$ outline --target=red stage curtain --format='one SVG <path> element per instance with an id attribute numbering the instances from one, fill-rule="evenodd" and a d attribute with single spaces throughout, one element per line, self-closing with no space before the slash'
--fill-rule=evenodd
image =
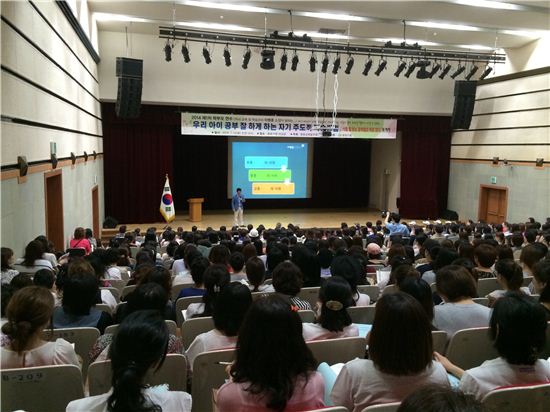
<path id="1" fill-rule="evenodd" d="M 429 219 L 435 219 L 441 216 L 441 212 L 446 209 L 447 205 L 450 152 L 451 134 L 451 117 L 421 116 L 406 116 L 399 124 L 402 134 L 401 177 L 399 211 L 403 217 Z"/>
<path id="2" fill-rule="evenodd" d="M 173 110 L 168 110 L 160 106 L 142 106 L 141 116 L 136 120 L 120 119 L 115 116 L 114 104 L 103 104 L 102 105 L 105 195 L 105 216 L 113 216 L 121 222 L 157 222 L 163 220 L 158 210 L 166 173 L 173 177 L 173 141 L 175 133 L 179 131 L 180 115 Z"/>

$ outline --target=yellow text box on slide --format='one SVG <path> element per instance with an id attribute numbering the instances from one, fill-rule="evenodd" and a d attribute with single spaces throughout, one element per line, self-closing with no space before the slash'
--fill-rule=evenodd
<path id="1" fill-rule="evenodd" d="M 252 183 L 252 191 L 253 195 L 295 195 L 295 183 Z"/>

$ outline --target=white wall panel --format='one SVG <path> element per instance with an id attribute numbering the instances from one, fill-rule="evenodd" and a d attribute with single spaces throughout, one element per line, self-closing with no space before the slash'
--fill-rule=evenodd
<path id="1" fill-rule="evenodd" d="M 550 91 L 541 91 L 541 92 L 526 94 L 524 95 L 510 96 L 486 100 L 476 101 L 474 110 L 474 114 L 485 113 L 492 113 L 504 111 L 519 110 L 550 107 Z"/>
<path id="2" fill-rule="evenodd" d="M 487 144 L 520 143 L 550 143 L 550 127 L 542 127 L 540 128 L 510 129 L 498 130 L 467 131 L 455 132 L 452 137 L 452 144 Z"/>
<path id="3" fill-rule="evenodd" d="M 473 117 L 469 129 L 489 129 L 509 127 L 517 127 L 517 128 L 533 126 L 541 126 L 550 125 L 550 109 L 542 109 L 544 110 L 526 111 L 515 113 L 506 113 L 483 115 Z"/>
<path id="4" fill-rule="evenodd" d="M 477 99 L 520 93 L 546 89 L 550 89 L 550 74 L 547 73 L 534 76 L 520 78 L 478 86 L 476 94 Z"/>
<path id="5" fill-rule="evenodd" d="M 534 166 L 535 158 L 543 158 L 547 161 L 550 160 L 550 146 L 534 146 L 528 145 L 530 146 L 451 146 L 451 158 L 470 159 L 491 159 L 496 156 L 502 159 L 525 161 L 532 161 Z"/>

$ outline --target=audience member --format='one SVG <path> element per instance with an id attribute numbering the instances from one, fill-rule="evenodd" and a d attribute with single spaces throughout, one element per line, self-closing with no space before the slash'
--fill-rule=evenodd
<path id="1" fill-rule="evenodd" d="M 535 293 L 540 294 L 539 301 L 545 311 L 546 315 L 548 321 L 550 321 L 550 259 L 538 261 L 534 266 L 533 273 L 533 284 Z"/>
<path id="2" fill-rule="evenodd" d="M 68 246 L 72 249 L 80 248 L 78 249 L 84 249 L 86 256 L 92 252 L 92 247 L 88 239 L 87 240 L 85 229 L 81 227 L 77 227 L 74 231 L 73 237 L 70 241 Z"/>
<path id="3" fill-rule="evenodd" d="M 34 240 L 27 244 L 24 257 L 16 260 L 13 269 L 17 270 L 20 273 L 32 274 L 41 269 L 45 269 L 54 270 L 54 269 L 50 261 L 43 258 L 43 256 L 46 250 L 42 242 Z"/>
<path id="4" fill-rule="evenodd" d="M 358 260 L 349 256 L 336 256 L 333 260 L 331 267 L 331 272 L 333 276 L 338 276 L 344 278 L 350 285 L 352 292 L 352 297 L 356 306 L 366 306 L 370 304 L 370 298 L 368 295 L 360 293 L 357 288 L 363 274 L 361 266 Z"/>
<path id="5" fill-rule="evenodd" d="M 13 250 L 9 248 L 3 247 L 1 249 L 1 285 L 9 284 L 14 277 L 20 273 L 12 267 L 15 261 L 14 254 Z"/>
<path id="6" fill-rule="evenodd" d="M 493 306 L 497 299 L 503 297 L 506 293 L 511 291 L 520 292 L 529 295 L 530 293 L 528 288 L 522 287 L 523 281 L 523 275 L 521 266 L 520 266 L 511 259 L 499 259 L 495 265 L 495 271 L 497 274 L 497 280 L 502 289 L 495 290 L 487 295 L 489 299 L 489 307 Z"/>
<path id="7" fill-rule="evenodd" d="M 265 277 L 265 266 L 261 259 L 257 257 L 253 257 L 248 259 L 246 263 L 246 272 L 248 281 L 252 292 L 259 292 L 270 293 L 276 291 L 271 284 L 263 284 Z"/>
<path id="8" fill-rule="evenodd" d="M 303 284 L 303 280 L 301 271 L 294 263 L 287 261 L 278 264 L 273 273 L 273 287 L 277 293 L 288 298 L 293 306 L 296 306 L 300 310 L 313 310 L 309 302 L 302 299 L 297 296 L 301 289 Z"/>
<path id="9" fill-rule="evenodd" d="M 465 394 L 461 391 L 449 388 L 448 386 L 434 385 L 427 385 L 410 394 L 405 398 L 397 410 L 397 412 L 482 412 L 486 411 L 480 401 L 476 400 L 473 396 Z"/>
<path id="10" fill-rule="evenodd" d="M 212 264 L 204 271 L 204 284 L 206 291 L 203 297 L 203 303 L 193 303 L 189 305 L 186 311 L 185 319 L 189 319 L 195 317 L 199 317 L 212 316 L 214 305 L 221 290 L 230 283 L 230 275 L 225 265 L 217 264 Z"/>
<path id="11" fill-rule="evenodd" d="M 203 296 L 206 292 L 204 285 L 204 273 L 210 265 L 210 261 L 206 258 L 201 256 L 194 259 L 191 268 L 191 276 L 193 280 L 194 284 L 192 287 L 182 289 L 178 295 L 174 304 L 176 303 L 178 299 L 184 297 L 199 296 Z"/>
<path id="12" fill-rule="evenodd" d="M 240 252 L 233 252 L 230 257 L 229 264 L 232 270 L 230 276 L 231 282 L 238 281 L 245 281 L 246 283 L 247 278 L 246 274 L 243 269 L 245 265 L 244 255 Z"/>
<path id="13" fill-rule="evenodd" d="M 497 251 L 494 247 L 486 243 L 482 243 L 474 248 L 474 259 L 476 266 L 473 272 L 474 276 L 476 280 L 484 278 L 492 278 L 496 277 L 496 273 L 492 268 L 496 260 L 497 256 Z"/>

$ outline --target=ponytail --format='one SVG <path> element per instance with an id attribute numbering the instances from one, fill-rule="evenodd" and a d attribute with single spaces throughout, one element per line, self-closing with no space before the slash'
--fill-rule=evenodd
<path id="1" fill-rule="evenodd" d="M 206 292 L 203 297 L 204 309 L 204 313 L 196 315 L 201 317 L 208 316 L 212 316 L 214 306 L 221 289 L 228 285 L 230 282 L 230 275 L 225 265 L 217 264 L 213 264 L 206 269 L 204 273 L 204 285 L 206 289 Z"/>

